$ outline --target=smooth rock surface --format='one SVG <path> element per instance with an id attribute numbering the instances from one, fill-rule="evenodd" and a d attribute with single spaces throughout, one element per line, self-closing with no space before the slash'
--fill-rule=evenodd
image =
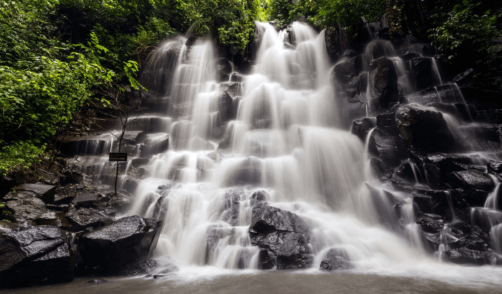
<path id="1" fill-rule="evenodd" d="M 117 268 L 146 257 L 156 246 L 160 232 L 160 223 L 156 220 L 134 216 L 122 218 L 109 225 L 83 235 L 81 239 L 80 250 L 83 258 L 86 265 L 92 267 L 99 266 L 106 269 Z"/>

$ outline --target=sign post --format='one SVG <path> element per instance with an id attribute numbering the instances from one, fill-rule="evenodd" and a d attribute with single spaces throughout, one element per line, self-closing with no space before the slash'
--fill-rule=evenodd
<path id="1" fill-rule="evenodd" d="M 116 161 L 117 163 L 116 173 L 115 186 L 115 196 L 117 196 L 117 189 L 118 175 L 119 167 L 118 162 L 123 161 L 127 161 L 127 153 L 109 153 L 109 161 Z"/>
<path id="2" fill-rule="evenodd" d="M 127 153 L 109 153 L 109 161 L 127 161 Z"/>

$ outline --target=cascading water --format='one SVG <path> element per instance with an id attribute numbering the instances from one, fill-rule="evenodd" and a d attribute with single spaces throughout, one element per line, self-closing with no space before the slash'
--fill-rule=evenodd
<path id="1" fill-rule="evenodd" d="M 255 65 L 250 74 L 235 82 L 237 74 L 231 73 L 228 81 L 218 82 L 216 74 L 217 61 L 211 40 L 200 39 L 190 46 L 181 38 L 160 47 L 161 52 L 177 51 L 175 65 L 169 87 L 161 87 L 157 78 L 150 79 L 160 95 L 170 99 L 170 107 L 157 116 L 144 116 L 139 120 L 148 125 L 132 160 L 143 163 L 141 176 L 124 175 L 120 181 L 122 188 L 129 181 L 134 182 L 129 190 L 134 196 L 134 203 L 129 213 L 162 220 L 162 233 L 153 255 L 160 260 L 170 258 L 181 270 L 209 266 L 215 269 L 258 269 L 259 248 L 251 244 L 248 230 L 252 221 L 252 194 L 263 190 L 268 205 L 294 213 L 307 222 L 312 232 L 309 246 L 314 257 L 312 268 L 317 268 L 330 249 L 344 249 L 356 270 L 368 272 L 392 272 L 392 268 L 412 272 L 418 268 L 427 276 L 431 270 L 439 274 L 448 264 L 440 264 L 426 253 L 423 233 L 415 221 L 413 205 L 410 196 L 399 192 L 388 193 L 393 188 L 380 183 L 369 166 L 368 145 L 373 130 L 367 134 L 366 146 L 355 136 L 343 128 L 347 125 L 339 103 L 341 92 L 330 83 L 331 72 L 324 42 L 324 32 L 318 34 L 307 25 L 296 22 L 292 25 L 294 37 L 285 37 L 286 31 L 277 32 L 271 24 L 256 23 L 261 38 Z M 374 40 L 366 51 L 364 64 L 368 89 L 363 95 L 368 95 L 371 64 L 376 58 L 373 47 L 381 47 L 381 56 L 389 57 L 396 69 L 402 96 L 414 91 L 404 61 L 398 57 L 390 42 Z M 428 176 L 410 163 L 417 184 Z M 162 59 L 157 51 L 154 56 L 159 63 Z M 102 158 L 94 160 L 108 166 Z M 153 66 L 150 72 L 161 70 Z M 287 38 L 295 42 L 284 43 Z"/>
<path id="2" fill-rule="evenodd" d="M 328 248 L 344 247 L 354 264 L 364 265 L 376 258 L 403 262 L 421 254 L 407 246 L 404 240 L 381 227 L 368 225 L 366 221 L 377 222 L 383 218 L 388 224 L 398 218 L 385 216 L 394 212 L 385 196 L 377 196 L 374 200 L 364 184 L 367 180 L 364 171 L 364 148 L 358 138 L 340 128 L 333 91 L 329 81 L 329 71 L 323 33 L 318 36 L 312 28 L 300 23 L 294 23 L 295 49 L 284 45 L 284 32 L 277 32 L 270 24 L 257 23 L 263 33 L 256 64 L 251 74 L 244 78 L 242 93 L 239 104 L 235 120 L 228 123 L 226 133 L 232 139 L 227 150 L 217 150 L 216 124 L 210 119 L 212 113 L 218 111 L 222 89 L 211 75 L 215 61 L 209 41 L 200 42 L 188 49 L 186 57 L 177 67 L 172 88 L 173 101 L 184 106 L 193 105 L 191 113 L 181 112 L 180 118 L 173 123 L 170 133 L 173 146 L 171 150 L 151 157 L 148 177 L 137 187 L 135 204 L 130 213 L 159 218 L 162 210 L 164 228 L 154 256 L 169 256 L 180 266 L 207 265 L 231 269 L 256 267 L 258 248 L 251 245 L 247 231 L 251 220 L 250 195 L 261 188 L 267 191 L 270 205 L 294 212 L 309 222 L 314 230 L 311 246 L 319 263 Z M 389 239 L 393 240 L 392 246 L 383 246 Z M 205 142 L 199 148 L 195 148 L 195 142 Z M 158 189 L 162 184 L 169 185 L 169 189 Z M 380 209 L 374 209 L 375 202 Z"/>

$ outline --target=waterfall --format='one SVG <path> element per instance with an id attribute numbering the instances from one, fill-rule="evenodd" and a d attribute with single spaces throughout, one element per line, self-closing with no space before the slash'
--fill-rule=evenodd
<path id="1" fill-rule="evenodd" d="M 438 261 L 427 255 L 424 233 L 416 222 L 412 196 L 403 192 L 397 192 L 388 184 L 383 184 L 372 169 L 369 145 L 378 128 L 369 129 L 365 142 L 347 130 L 344 85 L 334 84 L 323 31 L 319 33 L 305 23 L 292 23 L 292 32 L 278 31 L 271 24 L 256 22 L 260 37 L 256 61 L 248 75 L 235 74 L 233 64 L 224 80 L 217 75 L 220 65 L 212 40 L 201 38 L 193 43 L 182 37 L 162 44 L 154 53 L 152 61 L 142 77 L 160 98 L 169 99 L 169 108 L 141 116 L 128 130 L 135 142 L 137 150 L 120 181 L 121 186 L 135 197 L 128 214 L 154 218 L 162 222 L 162 232 L 152 257 L 159 259 L 169 258 L 181 269 L 210 267 L 215 270 L 257 269 L 260 248 L 251 244 L 249 233 L 252 216 L 252 194 L 263 190 L 268 205 L 294 213 L 307 222 L 312 231 L 309 247 L 314 261 L 312 267 L 318 269 L 323 258 L 331 248 L 343 249 L 356 270 L 371 272 L 387 271 L 391 268 L 411 268 L 417 264 L 426 269 L 438 266 Z M 360 83 L 356 91 L 363 113 L 359 117 L 377 114 L 370 106 L 370 75 L 372 62 L 384 56 L 397 75 L 401 97 L 414 91 L 405 62 L 398 56 L 390 41 L 374 40 L 367 46 L 361 62 Z M 103 184 L 110 182 L 105 176 L 111 167 L 99 152 L 90 151 L 92 156 L 82 164 Z M 409 161 L 416 185 L 429 180 L 427 172 Z M 456 136 L 458 122 L 449 115 L 444 115 L 449 127 Z M 448 249 L 446 225 L 441 232 L 441 251 Z M 434 108 L 421 105 L 420 109 L 436 111 Z M 492 235 L 500 235 L 500 229 L 496 229 Z M 446 197 L 451 207 L 451 194 Z M 172 70 L 168 74 L 163 63 Z"/>

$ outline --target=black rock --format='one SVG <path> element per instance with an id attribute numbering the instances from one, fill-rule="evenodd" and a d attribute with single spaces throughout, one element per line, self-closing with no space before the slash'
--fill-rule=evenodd
<path id="1" fill-rule="evenodd" d="M 487 192 L 491 192 L 495 188 L 495 184 L 492 178 L 486 174 L 482 172 L 475 170 L 466 170 L 464 171 L 457 171 L 453 172 L 448 175 L 448 183 L 453 187 L 457 187 L 472 190 L 478 190 Z"/>
<path id="2" fill-rule="evenodd" d="M 487 264 L 486 253 L 476 250 L 472 250 L 465 248 L 461 248 L 459 249 L 454 249 L 445 251 L 443 255 L 443 259 L 450 262 L 458 264 L 464 264 L 483 265 Z"/>
<path id="3" fill-rule="evenodd" d="M 462 171 L 466 170 L 467 166 L 472 163 L 471 159 L 467 157 L 458 155 L 439 153 L 429 154 L 424 156 L 416 152 L 410 152 L 410 157 L 418 169 L 418 173 L 423 176 L 424 183 L 426 183 L 433 189 L 445 188 L 445 185 L 448 181 L 448 174 L 455 171 Z"/>
<path id="4" fill-rule="evenodd" d="M 275 256 L 270 256 L 271 253 L 267 250 L 266 249 L 262 249 L 259 251 L 258 260 L 258 268 L 261 270 L 266 270 L 274 268 L 276 265 L 276 261 Z"/>
<path id="5" fill-rule="evenodd" d="M 364 142 L 366 141 L 366 138 L 370 130 L 376 126 L 376 122 L 375 119 L 371 118 L 363 118 L 359 120 L 354 120 L 352 124 L 351 133 L 357 136 Z"/>
<path id="6" fill-rule="evenodd" d="M 77 195 L 77 194 L 76 190 L 69 187 L 57 187 L 56 190 L 55 194 L 54 203 L 58 205 L 61 204 L 70 204 Z"/>
<path id="7" fill-rule="evenodd" d="M 46 206 L 44 202 L 38 198 L 29 198 L 21 200 L 15 200 L 6 202 L 6 207 L 12 214 L 12 219 L 19 223 L 27 222 L 32 225 L 36 224 L 36 220 L 42 215 L 47 212 Z"/>
<path id="8" fill-rule="evenodd" d="M 44 226 L 28 227 L 8 232 L 0 236 L 0 286 L 27 286 L 33 284 L 71 281 L 74 277 L 74 273 L 73 256 L 68 244 L 65 234 L 58 227 Z"/>
<path id="9" fill-rule="evenodd" d="M 225 211 L 223 215 L 223 219 L 228 223 L 233 226 L 237 226 L 239 223 L 239 211 L 241 195 L 236 191 L 229 191 L 224 195 L 225 199 L 225 205 L 224 207 Z"/>
<path id="10" fill-rule="evenodd" d="M 396 134 L 387 131 L 377 127 L 371 134 L 369 140 L 369 144 L 368 148 L 370 153 L 375 156 L 379 157 L 386 165 L 395 166 L 399 165 L 401 161 L 407 157 L 406 147 L 404 141 Z"/>
<path id="11" fill-rule="evenodd" d="M 476 207 L 471 209 L 471 217 L 472 223 L 480 227 L 486 232 L 490 232 L 491 228 L 497 225 L 502 223 L 502 212 L 486 208 Z"/>
<path id="12" fill-rule="evenodd" d="M 369 107 L 374 115 L 390 109 L 399 102 L 399 90 L 397 73 L 394 64 L 390 59 L 384 57 L 379 59 L 375 63 L 375 69 L 370 72 L 370 97 Z"/>
<path id="13" fill-rule="evenodd" d="M 347 84 L 362 71 L 362 56 L 355 56 L 344 61 L 337 63 L 334 68 L 333 73 L 334 77 L 337 81 L 342 83 Z"/>
<path id="14" fill-rule="evenodd" d="M 320 265 L 320 270 L 326 271 L 345 270 L 352 268 L 352 266 L 348 257 L 345 251 L 338 249 L 330 249 Z"/>
<path id="15" fill-rule="evenodd" d="M 8 221 L 3 220 L 1 221 L 0 222 L 0 235 L 7 233 L 14 230 L 18 229 L 20 226 L 19 224 L 10 222 Z"/>
<path id="16" fill-rule="evenodd" d="M 460 143 L 456 141 L 441 113 L 410 106 L 405 106 L 398 109 L 396 117 L 397 126 L 400 132 L 401 137 L 403 138 L 407 145 L 422 151 L 425 152 L 447 152 L 458 151 Z"/>
<path id="17" fill-rule="evenodd" d="M 268 194 L 264 191 L 257 191 L 252 194 L 250 202 L 251 207 L 258 207 L 265 206 L 267 203 Z"/>
<path id="18" fill-rule="evenodd" d="M 133 276 L 137 275 L 150 273 L 157 267 L 157 263 L 155 260 L 149 259 L 142 259 L 137 261 L 127 264 L 116 271 L 114 273 L 121 275 L 129 276 Z"/>
<path id="19" fill-rule="evenodd" d="M 88 267 L 100 267 L 106 269 L 116 269 L 133 262 L 146 258 L 156 246 L 160 232 L 160 222 L 152 219 L 144 218 L 136 216 L 122 218 L 109 225 L 83 235 L 79 245 L 81 253 L 85 263 Z"/>
<path id="20" fill-rule="evenodd" d="M 60 184 L 64 186 L 70 184 L 80 184 L 84 181 L 84 177 L 82 173 L 75 171 L 66 171 L 60 175 Z"/>
<path id="21" fill-rule="evenodd" d="M 34 184 L 25 184 L 18 186 L 14 187 L 4 198 L 6 200 L 18 200 L 30 198 L 35 197 L 41 199 L 45 203 L 49 204 L 54 202 L 54 197 L 56 190 L 56 186 L 52 185 L 49 185 L 41 183 L 36 183 Z"/>
<path id="22" fill-rule="evenodd" d="M 439 85 L 441 82 L 440 77 L 437 77 L 435 72 L 433 60 L 432 58 L 419 57 L 410 60 L 410 64 L 412 76 L 412 80 L 415 81 L 415 86 L 417 90 L 421 90 L 435 85 Z"/>
<path id="23" fill-rule="evenodd" d="M 96 193 L 79 193 L 72 201 L 72 202 L 77 208 L 84 207 L 88 208 L 90 207 L 94 207 L 98 202 L 99 201 Z"/>
<path id="24" fill-rule="evenodd" d="M 252 244 L 267 250 L 270 256 L 275 256 L 277 269 L 291 269 L 306 268 L 310 267 L 313 261 L 309 246 L 310 236 L 310 230 L 306 222 L 296 215 L 290 212 L 281 210 L 277 208 L 264 206 L 266 207 L 254 207 L 252 213 L 252 222 L 249 231 Z"/>
<path id="25" fill-rule="evenodd" d="M 71 229 L 73 231 L 81 231 L 87 228 L 93 228 L 95 229 L 103 226 L 112 223 L 112 219 L 106 215 L 96 209 L 90 208 L 81 208 L 77 210 L 71 210 L 65 215 L 71 227 L 67 229 Z"/>

